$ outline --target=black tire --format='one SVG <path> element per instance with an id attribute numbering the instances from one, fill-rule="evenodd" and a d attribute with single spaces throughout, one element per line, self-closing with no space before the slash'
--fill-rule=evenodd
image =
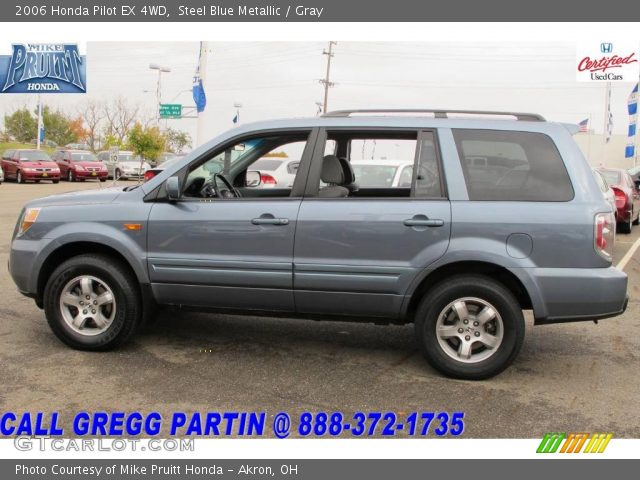
<path id="1" fill-rule="evenodd" d="M 22 184 L 25 183 L 25 182 L 22 176 L 21 171 L 18 170 L 16 176 L 16 181 L 18 184 Z"/>
<path id="2" fill-rule="evenodd" d="M 44 308 L 48 323 L 53 332 L 62 342 L 71 347 L 79 350 L 102 351 L 113 349 L 127 341 L 135 332 L 141 323 L 143 311 L 139 286 L 134 276 L 127 267 L 111 257 L 97 254 L 84 254 L 70 259 L 61 264 L 50 276 L 44 291 Z M 64 319 L 59 304 L 60 298 L 64 288 L 70 280 L 83 275 L 90 275 L 99 279 L 110 287 L 115 299 L 116 311 L 112 322 L 104 332 L 91 336 L 84 335 L 73 330 Z"/>
<path id="3" fill-rule="evenodd" d="M 58 184 L 59 182 L 59 180 L 53 180 L 52 183 L 54 184 Z"/>
<path id="4" fill-rule="evenodd" d="M 617 224 L 618 230 L 621 233 L 626 234 L 630 234 L 632 230 L 632 222 L 631 216 L 628 221 L 619 223 Z"/>
<path id="5" fill-rule="evenodd" d="M 640 212 L 638 215 L 632 223 L 634 225 L 639 225 L 640 223 Z M 632 215 L 633 217 L 633 213 L 632 211 Z"/>
<path id="6" fill-rule="evenodd" d="M 469 274 L 451 277 L 432 287 L 422 299 L 416 311 L 415 324 L 416 339 L 423 354 L 433 368 L 450 377 L 469 380 L 481 380 L 495 376 L 508 367 L 516 357 L 524 341 L 525 326 L 521 306 L 513 294 L 500 283 L 486 276 Z M 502 319 L 503 329 L 502 341 L 493 354 L 475 363 L 467 363 L 455 359 L 448 355 L 440 344 L 436 332 L 436 327 L 439 316 L 450 303 L 465 297 L 473 297 L 489 303 L 497 312 Z"/>
<path id="7" fill-rule="evenodd" d="M 106 182 L 106 178 L 101 178 L 99 179 L 101 183 L 102 183 Z"/>

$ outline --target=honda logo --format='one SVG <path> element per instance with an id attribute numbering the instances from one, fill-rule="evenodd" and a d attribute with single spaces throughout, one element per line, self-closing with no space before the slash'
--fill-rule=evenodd
<path id="1" fill-rule="evenodd" d="M 600 44 L 601 51 L 603 54 L 612 53 L 613 47 L 612 43 L 606 43 L 604 42 Z"/>

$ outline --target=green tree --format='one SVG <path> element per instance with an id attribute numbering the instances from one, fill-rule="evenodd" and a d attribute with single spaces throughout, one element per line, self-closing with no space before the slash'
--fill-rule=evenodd
<path id="1" fill-rule="evenodd" d="M 48 106 L 45 106 L 43 110 L 43 122 L 45 130 L 45 137 L 59 145 L 65 145 L 69 143 L 74 143 L 78 141 L 78 136 L 72 127 L 72 119 L 59 110 L 52 111 Z"/>
<path id="2" fill-rule="evenodd" d="M 25 106 L 9 115 L 4 115 L 4 121 L 6 132 L 17 141 L 25 143 L 30 141 L 36 137 L 37 133 L 37 120 Z"/>
<path id="3" fill-rule="evenodd" d="M 192 140 L 190 135 L 185 132 L 169 128 L 164 131 L 169 151 L 176 153 L 181 153 L 185 147 L 191 148 L 192 144 Z"/>
<path id="4" fill-rule="evenodd" d="M 143 127 L 140 123 L 136 123 L 128 133 L 128 144 L 130 149 L 137 155 L 146 160 L 155 161 L 165 149 L 166 143 L 166 138 L 157 126 L 147 127 Z"/>

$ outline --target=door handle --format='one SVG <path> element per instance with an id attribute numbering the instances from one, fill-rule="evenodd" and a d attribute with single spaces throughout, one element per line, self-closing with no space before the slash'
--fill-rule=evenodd
<path id="1" fill-rule="evenodd" d="M 289 219 L 285 218 L 275 218 L 272 216 L 260 216 L 262 217 L 252 219 L 251 222 L 254 225 L 289 225 Z"/>
<path id="2" fill-rule="evenodd" d="M 425 217 L 419 218 L 414 217 L 414 218 L 404 220 L 403 222 L 405 226 L 410 227 L 440 227 L 444 225 L 444 220 L 440 219 L 430 219 Z"/>

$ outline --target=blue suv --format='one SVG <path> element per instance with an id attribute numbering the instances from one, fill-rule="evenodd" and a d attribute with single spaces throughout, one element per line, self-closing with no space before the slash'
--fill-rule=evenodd
<path id="1" fill-rule="evenodd" d="M 23 209 L 13 236 L 9 267 L 17 288 L 43 308 L 51 329 L 66 345 L 83 350 L 109 350 L 126 341 L 155 309 L 165 305 L 231 313 L 397 324 L 414 323 L 417 342 L 429 363 L 444 374 L 462 379 L 482 379 L 498 374 L 515 359 L 524 340 L 524 310 L 532 310 L 537 325 L 599 319 L 620 315 L 627 306 L 627 276 L 611 264 L 616 221 L 567 125 L 549 122 L 534 114 L 429 110 L 335 111 L 318 118 L 271 121 L 245 125 L 226 132 L 140 185 L 69 193 L 32 201 Z M 265 189 L 263 173 L 251 165 L 269 158 L 298 160 L 295 179 L 280 183 L 272 175 Z"/>

